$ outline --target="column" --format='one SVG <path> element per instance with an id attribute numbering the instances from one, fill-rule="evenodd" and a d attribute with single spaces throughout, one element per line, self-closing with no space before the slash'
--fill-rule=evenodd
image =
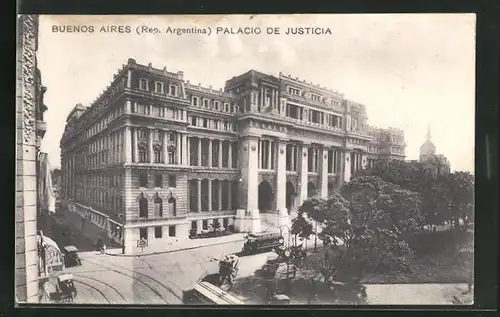
<path id="1" fill-rule="evenodd" d="M 218 183 L 218 210 L 221 211 L 222 209 L 222 180 L 219 180 Z"/>
<path id="2" fill-rule="evenodd" d="M 343 161 L 342 166 L 343 164 L 343 170 L 341 176 L 343 182 L 349 182 L 352 173 L 351 169 L 350 154 L 351 152 L 348 150 L 344 150 L 342 154 L 343 154 Z"/>
<path id="3" fill-rule="evenodd" d="M 264 99 L 265 101 L 264 96 L 264 89 L 265 88 L 261 87 L 261 96 L 260 105 L 263 106 L 264 106 Z"/>
<path id="4" fill-rule="evenodd" d="M 163 142 L 162 146 L 163 152 L 163 162 L 164 164 L 168 164 L 168 141 L 167 143 L 168 137 L 168 131 L 164 130 L 163 133 Z"/>
<path id="5" fill-rule="evenodd" d="M 153 163 L 154 161 L 153 143 L 153 129 L 149 129 L 148 149 L 149 157 L 149 163 Z"/>
<path id="6" fill-rule="evenodd" d="M 300 174 L 299 179 L 300 185 L 298 206 L 301 206 L 304 201 L 307 200 L 307 196 L 308 170 L 308 146 L 307 144 L 303 144 L 301 148 L 299 161 L 300 163 Z"/>
<path id="7" fill-rule="evenodd" d="M 131 113 L 131 102 L 130 100 L 126 100 L 125 105 L 125 112 L 127 113 Z"/>
<path id="8" fill-rule="evenodd" d="M 277 143 L 276 176 L 276 204 L 279 218 L 287 218 L 288 214 L 286 206 L 286 142 L 283 140 L 279 140 Z M 280 220 L 279 223 L 280 226 L 289 224 Z"/>
<path id="9" fill-rule="evenodd" d="M 138 128 L 134 127 L 136 128 L 133 128 L 133 144 L 134 154 L 134 158 L 133 158 L 136 163 L 139 161 L 138 148 Z"/>
<path id="10" fill-rule="evenodd" d="M 219 140 L 218 145 L 219 146 L 218 151 L 218 167 L 221 168 L 222 168 L 222 160 L 223 154 L 222 150 L 223 148 L 222 144 L 223 146 L 223 141 L 221 140 Z"/>
<path id="11" fill-rule="evenodd" d="M 209 163 L 208 166 L 211 167 L 212 167 L 213 163 L 212 165 L 212 139 L 209 139 L 208 154 L 208 159 Z"/>
<path id="12" fill-rule="evenodd" d="M 201 179 L 197 179 L 197 211 L 200 212 L 201 212 L 201 192 L 202 188 L 201 183 Z"/>
<path id="13" fill-rule="evenodd" d="M 186 153 L 185 151 L 186 157 L 186 165 L 191 165 L 190 158 L 191 142 L 191 138 L 186 135 Z"/>
<path id="14" fill-rule="evenodd" d="M 227 195 L 228 201 L 227 206 L 228 204 L 228 210 L 232 210 L 232 181 L 229 180 L 228 183 L 228 188 Z"/>
<path id="15" fill-rule="evenodd" d="M 320 197 L 323 198 L 327 198 L 328 196 L 328 148 L 324 147 L 323 147 L 321 152 L 320 161 L 320 168 L 318 172 L 320 173 Z"/>
<path id="16" fill-rule="evenodd" d="M 266 169 L 271 169 L 272 164 L 271 163 L 272 156 L 271 151 L 272 146 L 271 145 L 271 141 L 269 141 L 271 140 L 267 141 L 267 145 L 268 151 L 267 155 L 268 157 Z"/>
<path id="17" fill-rule="evenodd" d="M 270 104 L 274 109 L 275 103 L 275 91 L 273 88 L 272 92 L 272 96 L 271 99 Z"/>
<path id="18" fill-rule="evenodd" d="M 176 134 L 176 162 L 174 162 L 178 165 L 181 164 L 181 154 L 182 150 L 181 145 L 181 135 L 178 131 Z"/>
<path id="19" fill-rule="evenodd" d="M 262 159 L 262 153 L 261 155 L 263 147 L 262 146 L 262 140 L 259 139 L 258 142 L 258 169 L 262 169 L 262 162 L 261 157 Z"/>
<path id="20" fill-rule="evenodd" d="M 126 86 L 127 88 L 131 88 L 131 71 L 129 68 L 127 78 L 127 82 Z"/>
<path id="21" fill-rule="evenodd" d="M 295 168 L 296 152 L 297 150 L 296 145 L 292 145 L 291 150 L 291 169 L 292 171 L 296 171 Z"/>
<path id="22" fill-rule="evenodd" d="M 131 134 L 131 128 L 128 126 L 126 126 L 125 129 L 124 134 L 125 132 L 124 149 L 124 153 L 125 163 L 130 163 L 132 159 L 131 157 L 132 155 L 132 150 L 131 145 L 132 147 Z"/>
<path id="23" fill-rule="evenodd" d="M 232 143 L 230 140 L 228 143 L 228 168 L 233 168 L 232 163 Z"/>
<path id="24" fill-rule="evenodd" d="M 211 212 L 212 210 L 212 179 L 208 179 L 208 211 Z"/>
<path id="25" fill-rule="evenodd" d="M 198 160 L 198 164 L 196 165 L 201 166 L 201 148 L 202 150 L 201 146 L 202 140 L 201 138 L 198 138 L 198 150 L 197 154 Z"/>
<path id="26" fill-rule="evenodd" d="M 187 135 L 183 133 L 181 135 L 182 145 L 181 164 L 184 165 L 188 165 L 188 159 L 187 161 L 188 156 L 187 155 L 188 151 L 187 142 Z"/>

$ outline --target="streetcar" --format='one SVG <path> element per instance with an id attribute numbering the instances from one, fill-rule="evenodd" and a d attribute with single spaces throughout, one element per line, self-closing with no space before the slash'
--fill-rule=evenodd
<path id="1" fill-rule="evenodd" d="M 242 253 L 247 255 L 260 253 L 272 251 L 273 249 L 282 247 L 284 244 L 284 240 L 283 236 L 279 233 L 271 233 L 264 232 L 258 233 L 248 234 L 245 238 L 244 246 L 243 247 Z"/>
<path id="2" fill-rule="evenodd" d="M 186 304 L 211 305 L 244 305 L 244 302 L 229 294 L 218 287 L 206 281 L 202 281 L 197 283 L 194 289 L 187 294 L 185 300 L 184 300 Z"/>

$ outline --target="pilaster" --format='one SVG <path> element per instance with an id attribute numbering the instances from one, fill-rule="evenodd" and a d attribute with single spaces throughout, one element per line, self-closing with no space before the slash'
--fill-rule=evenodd
<path id="1" fill-rule="evenodd" d="M 308 146 L 307 144 L 303 144 L 301 148 L 299 162 L 300 160 L 299 182 L 299 189 L 298 206 L 296 207 L 300 207 L 305 200 L 307 200 L 308 195 L 307 191 L 308 175 Z"/>
<path id="2" fill-rule="evenodd" d="M 276 203 L 278 214 L 278 225 L 280 226 L 289 225 L 289 221 L 288 212 L 286 206 L 286 142 L 283 140 L 279 140 L 276 147 L 277 151 L 276 152 L 277 159 L 276 160 Z"/>

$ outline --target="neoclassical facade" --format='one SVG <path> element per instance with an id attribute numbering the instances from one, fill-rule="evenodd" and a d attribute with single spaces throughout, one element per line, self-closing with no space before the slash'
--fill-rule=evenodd
<path id="1" fill-rule="evenodd" d="M 289 223 L 289 216 L 306 198 L 317 195 L 324 197 L 350 179 L 352 173 L 367 166 L 369 159 L 387 151 L 377 149 L 391 143 L 390 149 L 403 149 L 395 158 L 404 158 L 404 138 L 380 142 L 372 128 L 367 126 L 366 110 L 363 105 L 347 100 L 338 92 L 281 74 L 277 77 L 252 70 L 228 80 L 223 89 L 217 90 L 185 81 L 183 72 L 173 72 L 139 64 L 131 58 L 114 76 L 112 82 L 89 108 L 78 104 L 67 118 L 66 130 L 61 140 L 61 164 L 64 193 L 70 209 L 89 216 L 113 237 L 125 243 L 126 252 L 132 252 L 141 237 L 156 245 L 187 238 L 190 231 L 201 232 L 216 222 L 222 229 L 233 225 L 237 231 L 260 232 L 260 213 L 276 213 L 281 225 Z"/>

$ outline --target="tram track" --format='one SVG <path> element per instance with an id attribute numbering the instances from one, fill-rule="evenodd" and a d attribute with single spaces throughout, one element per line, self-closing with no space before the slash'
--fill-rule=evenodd
<path id="1" fill-rule="evenodd" d="M 107 303 L 111 303 L 110 301 L 102 291 L 96 287 L 90 284 L 77 279 L 74 279 L 74 282 L 77 283 L 81 284 L 93 289 L 94 290 L 100 294 L 104 299 Z"/>
<path id="2" fill-rule="evenodd" d="M 122 272 L 124 271 L 139 275 L 144 277 L 150 280 L 164 288 L 170 294 L 180 301 L 182 304 L 182 299 L 177 295 L 171 287 L 167 286 L 163 283 L 152 277 L 144 273 L 140 272 L 115 264 L 105 263 L 102 261 L 94 258 L 97 262 L 86 259 L 83 260 L 103 268 L 112 271 L 121 275 L 126 276 L 140 283 L 150 290 L 162 300 L 169 305 L 169 301 L 163 296 L 159 290 L 153 287 L 144 281 L 135 276 Z"/>
<path id="3" fill-rule="evenodd" d="M 120 291 L 113 286 L 108 283 L 104 282 L 101 280 L 94 278 L 73 273 L 73 276 L 79 278 L 77 279 L 82 279 L 80 278 L 86 279 L 97 282 L 104 285 L 109 288 L 113 290 L 123 301 L 123 303 L 125 303 L 127 302 L 126 298 L 122 295 Z"/>

